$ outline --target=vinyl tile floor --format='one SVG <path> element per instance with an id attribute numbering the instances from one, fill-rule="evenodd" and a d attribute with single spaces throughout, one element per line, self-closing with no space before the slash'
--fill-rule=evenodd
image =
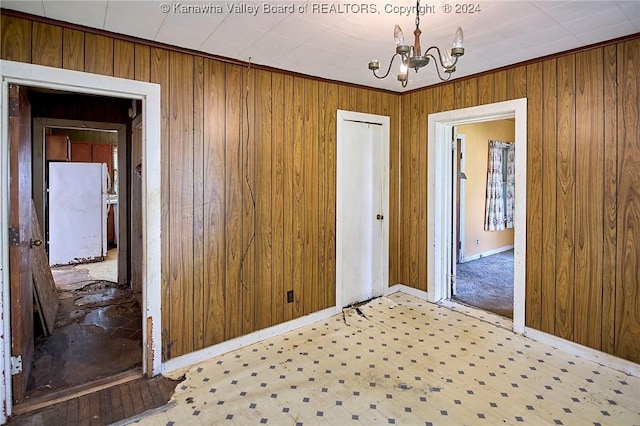
<path id="1" fill-rule="evenodd" d="M 138 421 L 144 425 L 327 425 L 365 424 L 444 425 L 548 424 L 555 425 L 640 425 L 640 379 L 560 351 L 509 331 L 509 321 L 488 313 L 481 319 L 470 316 L 467 307 L 452 308 L 431 304 L 400 292 L 378 299 L 330 318 L 211 359 L 191 368 L 173 396 L 176 404 L 171 408 Z"/>

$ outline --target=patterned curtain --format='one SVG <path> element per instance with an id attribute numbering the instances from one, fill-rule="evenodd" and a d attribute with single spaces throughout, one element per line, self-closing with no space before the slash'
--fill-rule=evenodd
<path id="1" fill-rule="evenodd" d="M 507 170 L 506 172 L 507 176 L 506 183 L 506 228 L 514 228 L 515 198 L 515 143 L 510 143 L 507 149 L 507 159 L 506 166 Z"/>
<path id="2" fill-rule="evenodd" d="M 505 197 L 508 197 L 508 191 L 504 187 L 504 175 L 503 150 L 509 148 L 510 144 L 497 141 L 489 141 L 489 146 L 487 176 L 487 187 L 484 229 L 488 231 L 497 231 L 504 230 L 507 222 L 505 208 Z M 512 209 L 510 214 L 511 218 L 511 228 L 513 225 L 513 216 Z M 510 204 L 513 208 L 513 197 Z"/>

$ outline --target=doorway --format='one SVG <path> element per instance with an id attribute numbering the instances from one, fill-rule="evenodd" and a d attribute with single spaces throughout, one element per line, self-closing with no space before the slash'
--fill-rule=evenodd
<path id="1" fill-rule="evenodd" d="M 515 152 L 515 170 L 514 263 L 513 330 L 518 333 L 524 333 L 526 234 L 526 206 L 527 102 L 525 98 L 433 114 L 428 116 L 428 140 L 433 142 L 428 146 L 428 194 L 427 239 L 427 268 L 430 285 L 427 294 L 428 300 L 435 303 L 441 300 L 451 298 L 453 274 L 455 259 L 455 207 L 456 187 L 453 182 L 455 163 L 452 155 L 454 128 L 459 125 L 513 118 L 515 127 L 515 143 L 518 148 Z"/>
<path id="2" fill-rule="evenodd" d="M 337 161 L 336 260 L 336 306 L 340 308 L 383 295 L 388 285 L 388 250 L 389 138 L 389 117 L 338 110 L 337 115 Z"/>
<path id="3" fill-rule="evenodd" d="M 507 221 L 507 209 L 512 209 L 512 203 L 508 201 L 507 180 L 514 175 L 507 172 L 515 170 L 508 160 L 509 147 L 514 147 L 515 127 L 513 118 L 500 120 L 473 123 L 456 126 L 454 132 L 456 147 L 454 154 L 454 181 L 455 243 L 452 266 L 452 299 L 477 308 L 509 318 L 513 318 L 513 264 L 514 232 L 512 220 Z M 488 227 L 486 223 L 487 205 L 487 171 L 489 167 L 489 158 L 501 160 L 499 176 L 492 174 L 492 178 L 501 178 L 499 187 L 492 181 L 493 195 L 500 195 L 502 222 L 497 226 Z M 501 145 L 493 148 L 500 155 L 489 157 L 490 145 L 498 141 Z"/>
<path id="4" fill-rule="evenodd" d="M 47 67 L 2 60 L 0 64 L 0 72 L 2 77 L 0 118 L 2 122 L 2 132 L 0 165 L 2 170 L 9 170 L 10 159 L 8 123 L 9 119 L 8 96 L 10 84 L 76 93 L 88 93 L 101 96 L 139 100 L 143 112 L 141 173 L 143 209 L 142 256 L 142 317 L 142 371 L 150 377 L 161 372 L 160 301 L 160 154 L 159 148 L 160 122 L 160 89 L 158 85 Z M 0 301 L 2 312 L 8 312 L 12 302 L 10 288 L 8 237 L 9 221 L 9 173 L 0 175 L 0 231 L 3 243 L 0 247 Z M 13 314 L 0 317 L 0 326 L 3 332 L 0 338 L 0 353 L 4 361 L 2 368 L 5 386 L 0 387 L 0 397 L 4 402 L 0 407 L 0 422 L 4 422 L 13 411 L 14 391 L 12 384 L 12 374 L 17 368 L 11 369 L 11 347 L 12 325 L 20 321 Z M 22 233 L 17 241 L 18 246 L 29 245 L 29 241 L 24 242 Z"/>
<path id="5" fill-rule="evenodd" d="M 131 226 L 127 208 L 141 210 L 130 202 L 131 173 L 126 161 L 131 148 L 131 137 L 127 137 L 132 101 L 65 93 L 35 89 L 32 96 L 32 109 L 35 114 L 57 118 L 33 118 L 33 198 L 55 287 L 58 309 L 53 327 L 35 327 L 35 349 L 26 395 L 30 400 L 48 400 L 61 394 L 65 395 L 122 376 L 135 377 L 140 375 L 142 366 L 141 333 L 142 321 L 140 288 L 134 289 L 130 280 L 129 261 L 133 251 L 141 251 L 141 244 L 131 244 Z M 89 110 L 93 119 L 112 119 L 118 122 L 85 121 Z M 80 113 L 74 107 L 75 103 L 84 105 Z"/>

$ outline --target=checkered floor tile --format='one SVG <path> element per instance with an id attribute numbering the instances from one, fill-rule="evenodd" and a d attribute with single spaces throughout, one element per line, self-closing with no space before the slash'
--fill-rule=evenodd
<path id="1" fill-rule="evenodd" d="M 515 334 L 501 320 L 472 318 L 463 311 L 428 303 L 402 293 L 396 293 L 314 324 L 214 358 L 193 367 L 175 393 L 176 407 L 139 421 L 146 425 L 245 425 L 249 424 L 296 425 L 350 424 L 459 425 L 533 424 L 570 425 L 640 425 L 640 379 L 565 353 Z"/>

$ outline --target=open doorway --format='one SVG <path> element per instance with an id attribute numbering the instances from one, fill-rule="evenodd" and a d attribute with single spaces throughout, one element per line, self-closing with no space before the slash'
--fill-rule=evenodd
<path id="1" fill-rule="evenodd" d="M 1 87 L 0 119 L 2 131 L 0 141 L 0 165 L 3 170 L 12 171 L 25 169 L 16 166 L 16 160 L 23 159 L 10 150 L 13 146 L 9 123 L 22 116 L 16 114 L 14 108 L 8 109 L 10 92 L 13 88 L 22 86 L 77 94 L 82 93 L 118 99 L 135 99 L 143 114 L 141 138 L 141 159 L 136 159 L 141 182 L 142 220 L 141 284 L 143 301 L 142 306 L 142 371 L 149 377 L 159 374 L 162 368 L 160 297 L 161 270 L 160 215 L 160 117 L 160 86 L 155 84 L 29 64 L 0 60 Z M 2 360 L 3 385 L 0 389 L 0 422 L 5 422 L 7 418 L 15 412 L 13 405 L 24 401 L 23 389 L 15 385 L 26 377 L 24 359 L 33 354 L 27 344 L 16 346 L 19 324 L 28 322 L 33 315 L 31 284 L 31 274 L 23 274 L 28 279 L 22 280 L 22 268 L 14 268 L 12 252 L 28 253 L 34 241 L 30 242 L 31 216 L 29 209 L 24 208 L 25 215 L 18 218 L 14 229 L 9 217 L 17 209 L 7 201 L 22 191 L 14 192 L 15 180 L 11 180 L 8 173 L 2 173 L 0 178 L 0 237 L 5 243 L 0 246 L 0 310 L 5 313 L 0 318 L 0 352 Z M 14 287 L 23 285 L 29 298 L 20 298 L 30 310 L 25 309 L 24 321 L 21 312 L 14 312 L 15 298 Z M 25 181 L 29 184 L 25 194 L 31 196 L 31 173 L 25 174 Z M 83 104 L 74 104 L 69 109 L 83 110 Z M 31 120 L 26 120 L 27 126 L 30 142 Z M 28 198 L 18 206 L 27 206 L 31 203 Z M 19 279 L 13 279 L 19 271 Z M 97 110 L 87 110 L 93 114 Z M 32 257 L 28 255 L 24 258 L 28 260 Z M 25 145 L 31 148 L 31 143 Z M 16 238 L 10 239 L 10 234 Z"/>
<path id="2" fill-rule="evenodd" d="M 513 164 L 509 162 L 510 147 L 514 148 L 515 130 L 514 118 L 459 125 L 455 129 L 456 148 L 454 158 L 456 194 L 454 207 L 457 235 L 453 264 L 452 298 L 465 304 L 509 318 L 513 318 L 514 260 L 514 240 L 513 215 L 506 212 L 514 207 L 508 198 L 508 186 L 514 171 Z M 494 214 L 495 207 L 486 198 L 499 195 L 499 211 Z M 491 159 L 500 159 L 496 165 L 500 170 L 494 174 Z M 502 219 L 497 219 L 498 213 Z M 491 226 L 487 222 L 489 217 Z M 494 189 L 488 192 L 487 188 Z"/>
<path id="3" fill-rule="evenodd" d="M 451 297 L 453 276 L 456 266 L 454 245 L 457 240 L 455 222 L 455 207 L 456 187 L 454 179 L 457 162 L 453 161 L 454 141 L 454 127 L 467 124 L 513 118 L 515 127 L 515 193 L 514 229 L 513 316 L 513 330 L 518 333 L 523 333 L 525 328 L 526 220 L 527 100 L 523 98 L 514 100 L 431 114 L 428 117 L 428 143 L 428 195 L 427 236 L 429 243 L 427 247 L 427 269 L 429 282 L 434 284 L 428 287 L 427 299 L 434 303 Z"/>
<path id="4" fill-rule="evenodd" d="M 135 207 L 130 204 L 131 182 L 131 164 L 127 159 L 131 150 L 132 104 L 132 100 L 83 95 L 35 88 L 30 90 L 30 101 L 33 118 L 32 177 L 34 208 L 42 235 L 56 294 L 48 303 L 57 303 L 57 314 L 52 325 L 34 318 L 34 351 L 26 389 L 25 400 L 41 400 L 76 391 L 126 374 L 136 378 L 142 374 L 142 296 L 140 287 L 134 289 L 129 278 L 130 255 L 133 250 L 142 251 L 141 244 L 131 245 L 130 214 L 132 210 L 141 211 L 141 199 Z M 36 299 L 36 305 L 45 303 Z"/>
<path id="5" fill-rule="evenodd" d="M 132 250 L 141 251 L 141 245 L 127 244 L 131 234 L 127 207 L 140 211 L 141 206 L 132 206 L 128 199 L 130 188 L 127 160 L 132 138 L 126 134 L 130 123 L 129 112 L 131 101 L 97 97 L 85 97 L 48 91 L 43 94 L 36 90 L 32 96 L 32 109 L 40 115 L 53 116 L 57 118 L 34 117 L 33 148 L 33 197 L 59 304 L 53 330 L 35 326 L 35 347 L 26 396 L 31 399 L 41 399 L 127 373 L 140 376 L 142 364 L 141 337 L 142 320 L 140 287 L 134 289 L 130 282 L 129 260 Z M 85 121 L 86 113 L 79 114 L 68 106 L 78 103 L 92 110 L 111 110 L 109 115 L 93 112 L 92 118 L 114 120 L 118 122 Z M 52 112 L 52 104 L 58 112 Z"/>

